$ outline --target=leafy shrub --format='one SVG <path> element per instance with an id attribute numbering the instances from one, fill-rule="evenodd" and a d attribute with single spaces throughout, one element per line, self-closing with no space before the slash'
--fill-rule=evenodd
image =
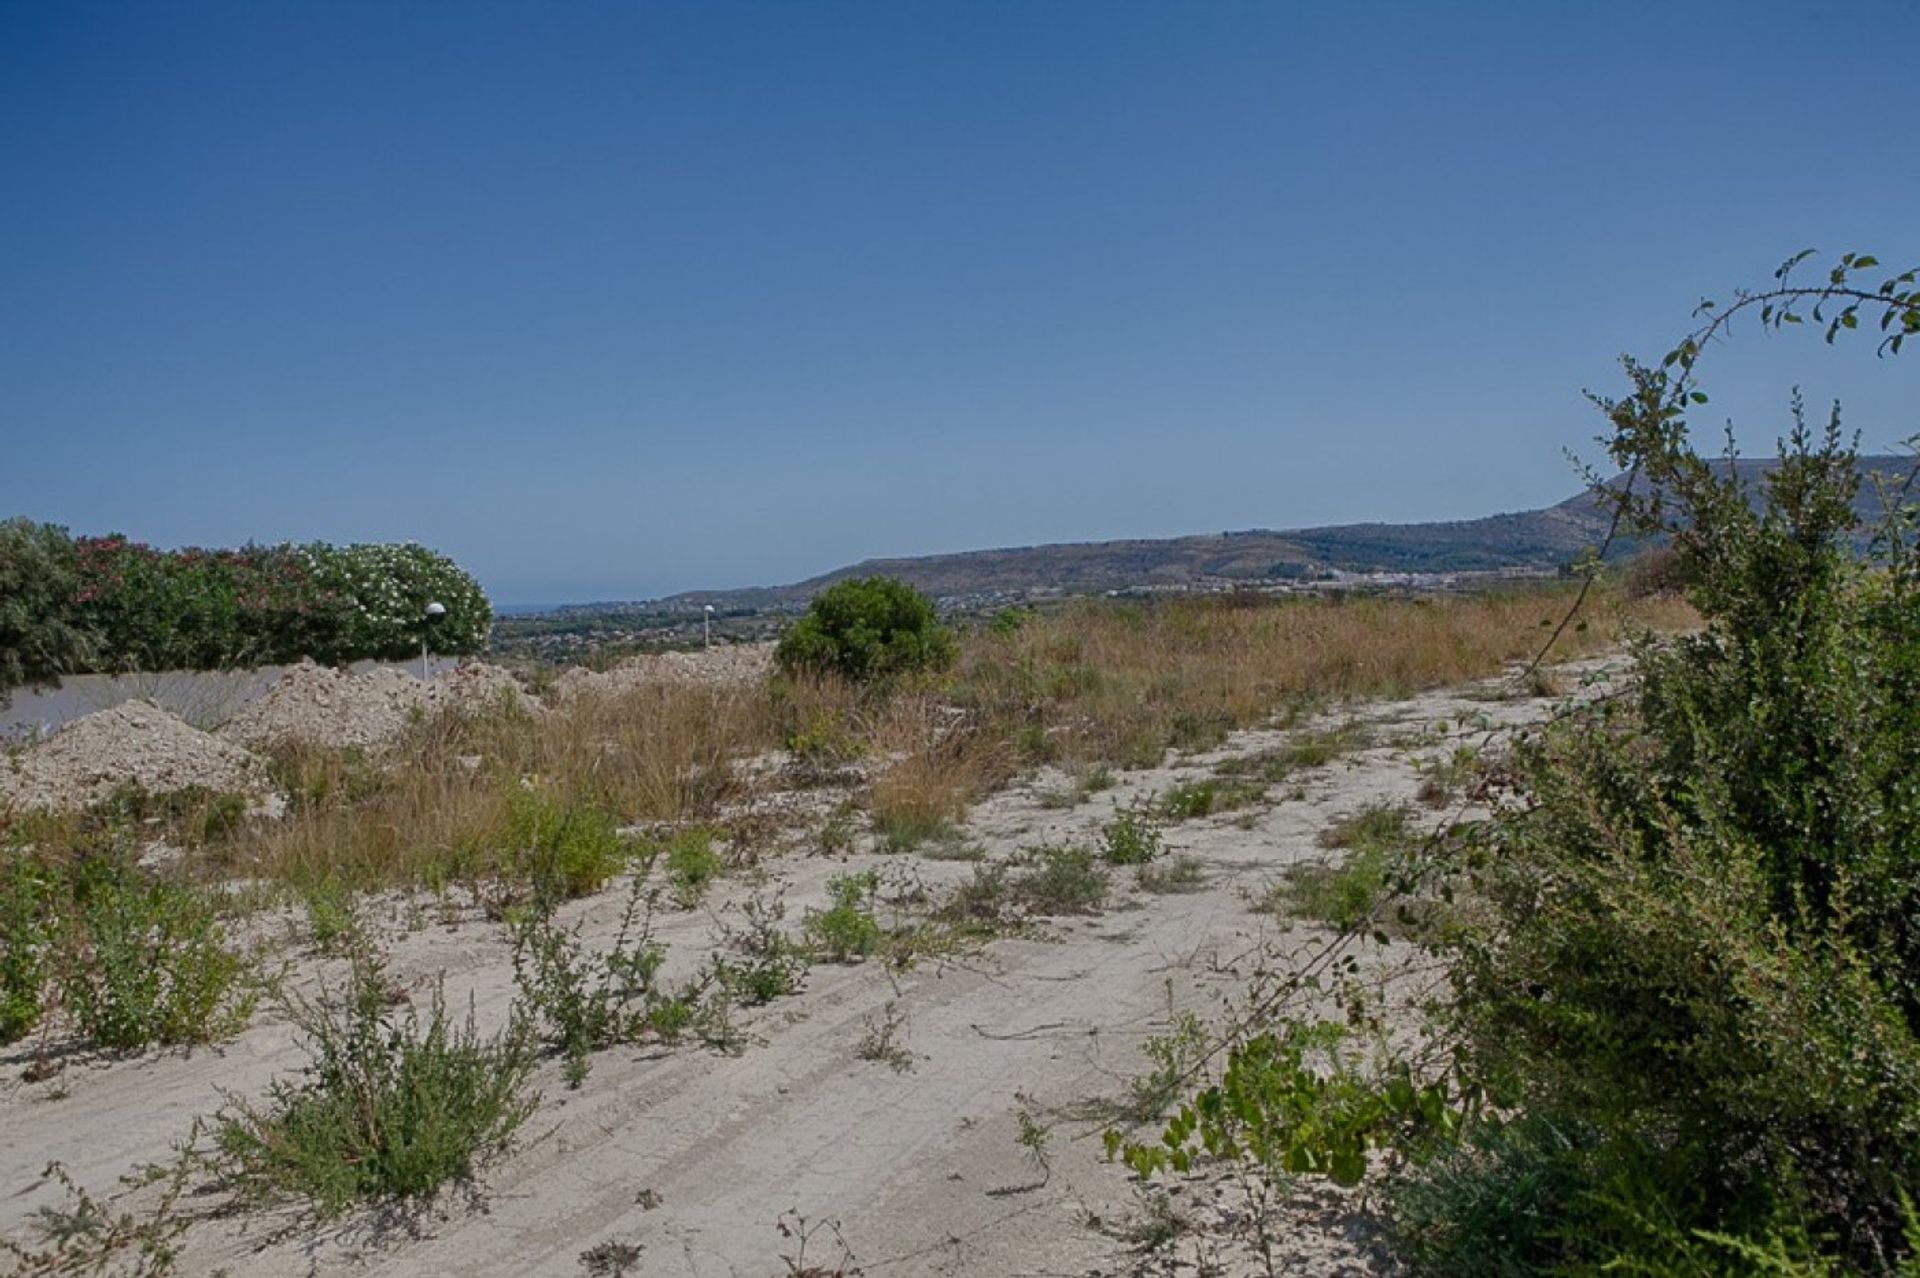
<path id="1" fill-rule="evenodd" d="M 0 1044 L 15 1042 L 38 1024 L 42 1014 L 49 959 L 58 938 L 58 917 L 51 908 L 57 884 L 53 874 L 34 857 L 15 854 L 0 863 Z"/>
<path id="2" fill-rule="evenodd" d="M 417 545 L 284 545 L 162 551 L 119 535 L 73 538 L 62 528 L 15 519 L 0 525 L 0 690 L 83 671 L 198 669 L 290 662 L 305 657 L 333 665 L 365 658 L 401 659 L 418 653 L 424 638 L 440 653 L 465 654 L 483 649 L 491 626 L 491 607 L 474 579 L 444 557 Z M 428 602 L 442 602 L 447 613 L 432 624 L 424 618 Z"/>
<path id="3" fill-rule="evenodd" d="M 826 910 L 810 910 L 803 919 L 803 929 L 817 955 L 828 962 L 844 963 L 866 958 L 878 949 L 884 934 L 871 909 L 880 884 L 877 871 L 869 870 L 858 873 L 834 876 L 827 884 L 832 903 Z"/>
<path id="4" fill-rule="evenodd" d="M 452 1181 L 469 1179 L 482 1156 L 504 1149 L 537 1103 L 526 1087 L 535 1062 L 531 1035 L 520 1020 L 492 1038 L 481 1038 L 470 1010 L 464 1026 L 453 1025 L 437 990 L 424 1017 L 412 1010 L 397 1016 L 378 959 L 357 958 L 347 985 L 314 1003 L 295 1003 L 291 1011 L 313 1055 L 302 1082 L 274 1082 L 262 1107 L 234 1101 L 217 1117 L 215 1155 L 228 1183 L 243 1195 L 266 1201 L 305 1199 L 320 1216 L 333 1216 L 362 1199 L 421 1197 Z"/>
<path id="5" fill-rule="evenodd" d="M 1345 1031 L 1339 1025 L 1321 1024 L 1256 1035 L 1232 1047 L 1221 1079 L 1179 1108 L 1156 1142 L 1135 1144 L 1116 1131 L 1106 1133 L 1107 1152 L 1141 1176 L 1191 1170 L 1199 1158 L 1245 1160 L 1270 1177 L 1310 1174 L 1324 1176 L 1341 1185 L 1355 1185 L 1365 1176 L 1370 1153 L 1379 1147 L 1409 1144 L 1432 1133 L 1449 1131 L 1456 1120 L 1444 1085 L 1419 1083 L 1404 1063 L 1393 1064 L 1380 1079 L 1366 1078 L 1341 1060 L 1336 1051 Z"/>
<path id="6" fill-rule="evenodd" d="M 754 1007 L 798 992 L 804 981 L 807 965 L 805 952 L 780 926 L 785 907 L 777 901 L 771 903 L 755 899 L 745 904 L 746 926 L 728 933 L 726 952 L 714 954 L 710 959 L 711 973 L 717 985 L 741 1004 Z"/>
<path id="7" fill-rule="evenodd" d="M 53 684 L 63 675 L 88 668 L 94 656 L 92 639 L 75 623 L 70 604 L 79 590 L 78 558 L 72 542 L 63 529 L 19 518 L 0 521 L 0 706 L 4 706 L 12 689 Z"/>
<path id="8" fill-rule="evenodd" d="M 556 799 L 532 790 L 517 790 L 509 801 L 508 828 L 513 869 L 531 883 L 536 899 L 547 901 L 572 899 L 596 892 L 625 865 L 629 849 L 612 814 L 584 803 Z"/>
<path id="9" fill-rule="evenodd" d="M 75 917 L 61 930 L 62 948 L 55 972 L 61 1005 L 87 1040 L 105 1048 L 132 1051 L 150 1046 L 210 1042 L 239 1030 L 249 1017 L 258 993 L 240 957 L 228 950 L 214 907 L 204 896 L 183 885 L 149 878 L 123 863 L 100 860 L 83 864 L 71 882 L 71 907 Z"/>
<path id="10" fill-rule="evenodd" d="M 859 684 L 923 669 L 940 669 L 952 663 L 956 650 L 951 632 L 938 622 L 933 603 L 904 582 L 883 576 L 840 581 L 815 597 L 807 613 L 788 630 L 776 647 L 776 660 L 784 670 L 835 674 Z"/>
<path id="11" fill-rule="evenodd" d="M 603 953 L 587 951 L 576 934 L 554 925 L 550 910 L 537 911 L 515 926 L 513 967 L 523 1006 L 536 1018 L 546 1041 L 563 1055 L 568 1086 L 577 1088 L 588 1075 L 592 1052 L 641 1039 L 650 1030 L 672 1039 L 683 1027 L 683 997 L 666 995 L 657 983 L 667 950 L 652 938 L 649 902 L 643 894 L 644 879 L 636 877 L 614 944 Z"/>
<path id="12" fill-rule="evenodd" d="M 1911 1254 L 1907 1202 L 1920 1177 L 1920 929 L 1920 808 L 1912 785 L 1920 760 L 1920 568 L 1910 511 L 1883 528 L 1870 559 L 1856 553 L 1858 468 L 1834 416 L 1822 433 L 1808 429 L 1796 401 L 1793 428 L 1760 494 L 1693 452 L 1683 426 L 1696 343 L 1670 357 L 1669 371 L 1630 366 L 1632 395 L 1609 402 L 1615 459 L 1638 470 L 1646 485 L 1614 494 L 1634 531 L 1668 537 L 1703 631 L 1639 650 L 1637 702 L 1605 704 L 1549 732 L 1515 757 L 1526 801 L 1503 814 L 1466 867 L 1492 917 L 1455 946 L 1456 1029 L 1467 1047 L 1464 1063 L 1506 1110 L 1569 1135 L 1579 1155 L 1554 1164 L 1573 1184 L 1547 1207 L 1561 1267 L 1603 1266 L 1640 1272 L 1891 1272 Z M 1512 1162 L 1481 1158 L 1487 1177 L 1511 1177 Z M 1452 1164 L 1448 1193 L 1477 1202 Z"/>

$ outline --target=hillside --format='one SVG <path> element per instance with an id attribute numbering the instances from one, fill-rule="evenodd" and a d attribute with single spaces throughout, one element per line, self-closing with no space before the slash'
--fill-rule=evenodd
<path id="1" fill-rule="evenodd" d="M 1013 547 L 911 557 L 872 558 L 788 585 L 731 590 L 689 592 L 654 601 L 579 604 L 499 621 L 494 646 L 560 652 L 607 642 L 674 643 L 699 638 L 699 617 L 710 604 L 732 638 L 763 638 L 784 614 L 798 611 L 817 591 L 846 578 L 879 574 L 897 577 L 951 605 L 991 605 L 1002 600 L 1145 589 L 1203 589 L 1380 574 L 1552 573 L 1600 543 L 1608 527 L 1608 513 L 1590 491 L 1543 508 L 1457 521 L 1397 524 L 1365 523 L 1285 530 L 1259 529 L 1161 539 L 1135 539 Z M 1895 486 L 1905 480 L 1913 464 L 1910 458 L 1882 454 L 1859 459 L 1863 471 Z M 1871 481 L 1858 501 L 1863 527 L 1878 521 L 1883 507 Z M 1756 485 L 1775 463 L 1752 459 L 1737 464 L 1743 478 Z M 1622 540 L 1612 548 L 1616 556 L 1632 553 L 1633 545 Z"/>
<path id="2" fill-rule="evenodd" d="M 1260 582 L 1328 573 L 1439 573 L 1511 570 L 1554 571 L 1597 543 L 1606 535 L 1607 515 L 1592 493 L 1583 492 L 1549 507 L 1458 521 L 1398 524 L 1366 523 L 1287 530 L 1260 529 L 1164 539 L 1137 539 L 1015 547 L 923 556 L 869 559 L 786 586 L 733 591 L 691 592 L 660 601 L 665 606 L 765 609 L 797 605 L 839 579 L 877 574 L 898 577 L 937 597 L 1044 591 L 1076 593 L 1155 586 L 1193 586 L 1211 582 Z M 1911 458 L 1881 455 L 1860 458 L 1862 469 L 1897 483 L 1912 469 Z M 1859 501 L 1863 525 L 1875 521 L 1882 508 L 1870 484 Z M 1772 460 L 1739 461 L 1741 476 L 1753 483 L 1774 467 Z"/>

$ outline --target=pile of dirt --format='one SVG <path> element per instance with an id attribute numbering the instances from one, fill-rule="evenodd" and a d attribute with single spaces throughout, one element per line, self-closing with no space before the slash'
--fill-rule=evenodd
<path id="1" fill-rule="evenodd" d="M 508 708 L 528 714 L 541 713 L 545 708 L 524 690 L 511 672 L 502 667 L 478 662 L 461 666 L 446 674 L 435 676 L 425 688 L 428 709 L 470 715 Z"/>
<path id="2" fill-rule="evenodd" d="M 200 730 L 149 701 L 134 700 L 77 719 L 34 746 L 0 762 L 0 808 L 77 810 L 110 797 L 117 789 L 130 786 L 158 795 L 197 787 L 211 792 L 265 795 L 270 789 L 263 760 L 248 750 Z"/>
<path id="3" fill-rule="evenodd" d="M 374 667 L 361 675 L 304 661 L 289 670 L 273 688 L 218 729 L 222 737 L 257 749 L 288 742 L 328 747 L 379 750 L 400 738 L 417 715 L 449 711 L 466 715 L 499 708 L 509 702 L 532 714 L 539 704 L 525 694 L 508 670 L 475 662 L 424 683 L 396 667 Z"/>
<path id="4" fill-rule="evenodd" d="M 579 695 L 615 695 L 641 688 L 667 685 L 729 687 L 748 687 L 762 682 L 772 669 L 774 644 L 758 643 L 723 646 L 686 652 L 669 652 L 631 657 L 600 673 L 576 666 L 560 674 L 554 684 L 556 699 L 563 701 Z"/>

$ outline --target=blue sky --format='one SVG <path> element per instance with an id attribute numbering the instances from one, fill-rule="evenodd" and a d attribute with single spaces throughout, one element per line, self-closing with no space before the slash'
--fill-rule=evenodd
<path id="1" fill-rule="evenodd" d="M 1918 4 L 1346 3 L 27 4 L 0 3 L 0 511 L 170 544 L 413 538 L 455 555 L 503 602 L 617 598 L 791 580 L 871 555 L 1362 520 L 1465 517 L 1557 501 L 1577 485 L 1563 452 L 1588 446 L 1599 424 L 1580 392 L 1617 386 L 1616 356 L 1665 349 L 1701 295 L 1764 282 L 1779 259 L 1806 245 L 1920 261 L 1920 155 L 1909 104 Z M 1795 382 L 1817 403 L 1838 395 L 1873 445 L 1918 431 L 1915 363 L 1747 331 L 1713 359 L 1707 384 L 1749 448 L 1769 445 Z"/>

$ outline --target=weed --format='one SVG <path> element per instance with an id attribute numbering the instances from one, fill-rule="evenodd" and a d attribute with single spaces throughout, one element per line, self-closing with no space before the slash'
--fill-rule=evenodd
<path id="1" fill-rule="evenodd" d="M 1422 778 L 1416 797 L 1424 805 L 1431 808 L 1443 808 L 1452 801 L 1459 788 L 1479 776 L 1482 770 L 1479 751 L 1471 745 L 1462 745 L 1450 753 L 1422 765 L 1419 770 Z"/>
<path id="2" fill-rule="evenodd" d="M 304 903 L 308 919 L 310 937 L 315 948 L 325 955 L 346 955 L 364 942 L 362 922 L 356 909 L 352 891 L 337 878 L 330 876 L 309 888 L 304 895 Z"/>
<path id="3" fill-rule="evenodd" d="M 302 1198 L 322 1217 L 335 1215 L 361 1199 L 424 1197 L 449 1181 L 469 1179 L 481 1158 L 505 1148 L 537 1102 L 525 1089 L 534 1064 L 533 1039 L 520 1019 L 492 1038 L 481 1038 L 470 1010 L 464 1027 L 453 1026 L 437 989 L 424 1019 L 411 1009 L 403 1021 L 393 1011 L 382 965 L 375 956 L 359 956 L 346 985 L 314 1002 L 294 1001 L 288 1010 L 307 1040 L 312 1059 L 301 1082 L 273 1083 L 263 1107 L 231 1100 L 215 1120 L 215 1159 L 228 1185 L 245 1199 L 268 1202 Z"/>
<path id="4" fill-rule="evenodd" d="M 59 917 L 51 907 L 59 883 L 54 873 L 32 856 L 14 855 L 0 863 L 0 1044 L 13 1042 L 29 1033 L 41 1019 L 49 960 L 59 937 Z"/>
<path id="5" fill-rule="evenodd" d="M 713 832 L 704 826 L 678 831 L 669 839 L 660 855 L 661 867 L 676 904 L 683 910 L 696 908 L 704 898 L 708 886 L 725 871 L 725 862 L 712 846 Z"/>
<path id="6" fill-rule="evenodd" d="M 536 900 L 548 901 L 571 899 L 596 892 L 624 866 L 629 849 L 610 813 L 587 804 L 556 799 L 532 790 L 519 790 L 508 802 L 508 834 L 513 850 L 512 861 L 516 869 L 531 882 Z"/>
<path id="7" fill-rule="evenodd" d="M 836 1220 L 811 1221 L 791 1209 L 779 1218 L 776 1227 L 781 1237 L 795 1243 L 794 1255 L 781 1257 L 786 1269 L 786 1278 L 859 1278 L 861 1272 Z M 816 1246 L 814 1257 L 809 1258 L 807 1251 L 817 1243 L 830 1240 L 839 1253 L 836 1259 L 821 1264 Z"/>
<path id="8" fill-rule="evenodd" d="M 1028 912 L 1041 915 L 1081 914 L 1095 912 L 1104 904 L 1110 885 L 1108 874 L 1098 863 L 1091 848 L 1077 845 L 1044 845 L 1028 852 L 1028 866 L 1009 883 L 1013 896 Z"/>
<path id="9" fill-rule="evenodd" d="M 856 1049 L 856 1056 L 862 1060 L 884 1063 L 897 1073 L 910 1072 L 914 1067 L 914 1056 L 898 1040 L 905 1023 L 897 1009 L 897 1004 L 890 1002 L 886 1006 L 879 1021 L 870 1016 L 864 1019 L 864 1033 Z"/>
<path id="10" fill-rule="evenodd" d="M 1162 856 L 1164 844 L 1161 834 L 1144 805 L 1130 805 L 1119 808 L 1103 830 L 1100 842 L 1101 859 L 1110 865 L 1143 866 Z"/>
<path id="11" fill-rule="evenodd" d="M 513 966 L 522 1004 L 538 1020 L 544 1039 L 564 1056 L 567 1085 L 577 1088 L 588 1075 L 590 1053 L 637 1039 L 648 1031 L 667 1027 L 663 1037 L 675 1037 L 688 1023 L 680 1001 L 663 996 L 656 985 L 666 948 L 651 938 L 651 897 L 643 895 L 643 879 L 636 876 L 614 945 L 604 953 L 585 952 L 576 934 L 554 925 L 548 912 L 537 912 L 515 928 Z"/>
<path id="12" fill-rule="evenodd" d="M 1195 819 L 1230 810 L 1245 807 L 1259 801 L 1264 795 L 1264 786 L 1245 782 L 1230 783 L 1213 779 L 1178 784 L 1160 801 L 1159 810 L 1166 818 L 1177 820 Z"/>
<path id="13" fill-rule="evenodd" d="M 644 1250 L 640 1245 L 619 1240 L 608 1239 L 584 1251 L 579 1255 L 579 1262 L 590 1278 L 624 1278 L 640 1261 Z"/>
<path id="14" fill-rule="evenodd" d="M 0 1238 L 0 1256 L 12 1260 L 11 1278 L 43 1278 L 87 1274 L 103 1278 L 164 1278 L 174 1272 L 178 1261 L 177 1241 L 193 1221 L 191 1216 L 178 1210 L 180 1199 L 189 1186 L 195 1163 L 184 1157 L 155 1175 L 163 1186 L 152 1206 L 140 1211 L 119 1210 L 84 1190 L 61 1162 L 48 1163 L 42 1175 L 60 1186 L 68 1204 L 63 1208 L 43 1207 L 36 1212 L 30 1224 L 38 1242 L 31 1246 L 14 1239 Z"/>
<path id="15" fill-rule="evenodd" d="M 872 954 L 879 948 L 884 934 L 871 909 L 879 886 L 878 871 L 870 870 L 864 872 L 835 876 L 827 884 L 832 903 L 826 910 L 809 910 L 803 918 L 802 929 L 815 956 L 824 961 L 838 963 L 855 962 Z"/>
<path id="16" fill-rule="evenodd" d="M 1173 1014 L 1169 1033 L 1148 1039 L 1143 1050 L 1152 1066 L 1148 1072 L 1132 1080 L 1125 1115 L 1131 1121 L 1145 1123 L 1159 1119 L 1189 1083 L 1192 1075 L 1212 1047 L 1212 1042 L 1201 1020 L 1190 1011 Z"/>
<path id="17" fill-rule="evenodd" d="M 1050 1182 L 1052 1170 L 1052 1157 L 1051 1148 L 1052 1126 L 1039 1120 L 1030 1109 L 1023 1106 L 1016 1112 L 1016 1141 L 1043 1184 Z"/>
<path id="18" fill-rule="evenodd" d="M 1233 777 L 1253 777 L 1269 783 L 1277 783 L 1287 780 L 1297 772 L 1323 766 L 1345 755 L 1364 748 L 1372 742 L 1371 731 L 1361 724 L 1349 723 L 1335 728 L 1302 734 L 1280 747 L 1224 761 L 1214 769 L 1219 775 Z"/>
<path id="19" fill-rule="evenodd" d="M 920 847 L 919 855 L 927 860 L 942 861 L 975 862 L 982 860 L 987 853 L 978 843 L 968 842 L 959 828 L 952 828 L 941 837 Z"/>
<path id="20" fill-rule="evenodd" d="M 746 926 L 723 932 L 724 950 L 711 955 L 710 970 L 716 984 L 737 1002 L 747 1006 L 758 1006 L 799 991 L 804 981 L 807 964 L 805 952 L 778 926 L 785 913 L 783 903 L 754 898 L 745 903 Z"/>
<path id="21" fill-rule="evenodd" d="M 134 1052 L 152 1046 L 215 1041 L 239 1030 L 249 1019 L 259 991 L 240 958 L 228 949 L 212 901 L 187 886 L 149 878 L 121 861 L 101 860 L 83 864 L 72 880 L 74 919 L 65 929 L 55 977 L 61 1004 L 85 1038 L 104 1048 Z"/>
<path id="22" fill-rule="evenodd" d="M 1141 890 L 1157 894 L 1183 894 L 1196 892 L 1205 888 L 1206 876 L 1202 863 L 1192 855 L 1180 854 L 1168 862 L 1140 866 L 1136 876 L 1136 883 Z"/>
<path id="23" fill-rule="evenodd" d="M 959 831 L 947 817 L 917 812 L 895 812 L 886 814 L 876 813 L 874 820 L 875 832 L 879 839 L 881 850 L 895 854 L 911 852 L 931 844 L 936 846 L 951 843 L 959 837 Z"/>
<path id="24" fill-rule="evenodd" d="M 1378 906 L 1388 892 L 1395 866 L 1402 860 L 1410 834 L 1410 814 L 1404 806 L 1375 803 L 1323 829 L 1318 839 L 1322 847 L 1346 850 L 1347 855 L 1334 865 L 1304 864 L 1289 868 L 1286 882 L 1274 894 L 1271 905 L 1300 917 L 1328 924 L 1342 931 L 1351 931 L 1371 922 L 1386 931 L 1387 921 L 1377 918 Z M 1411 925 L 1414 916 L 1410 913 L 1398 922 Z"/>

